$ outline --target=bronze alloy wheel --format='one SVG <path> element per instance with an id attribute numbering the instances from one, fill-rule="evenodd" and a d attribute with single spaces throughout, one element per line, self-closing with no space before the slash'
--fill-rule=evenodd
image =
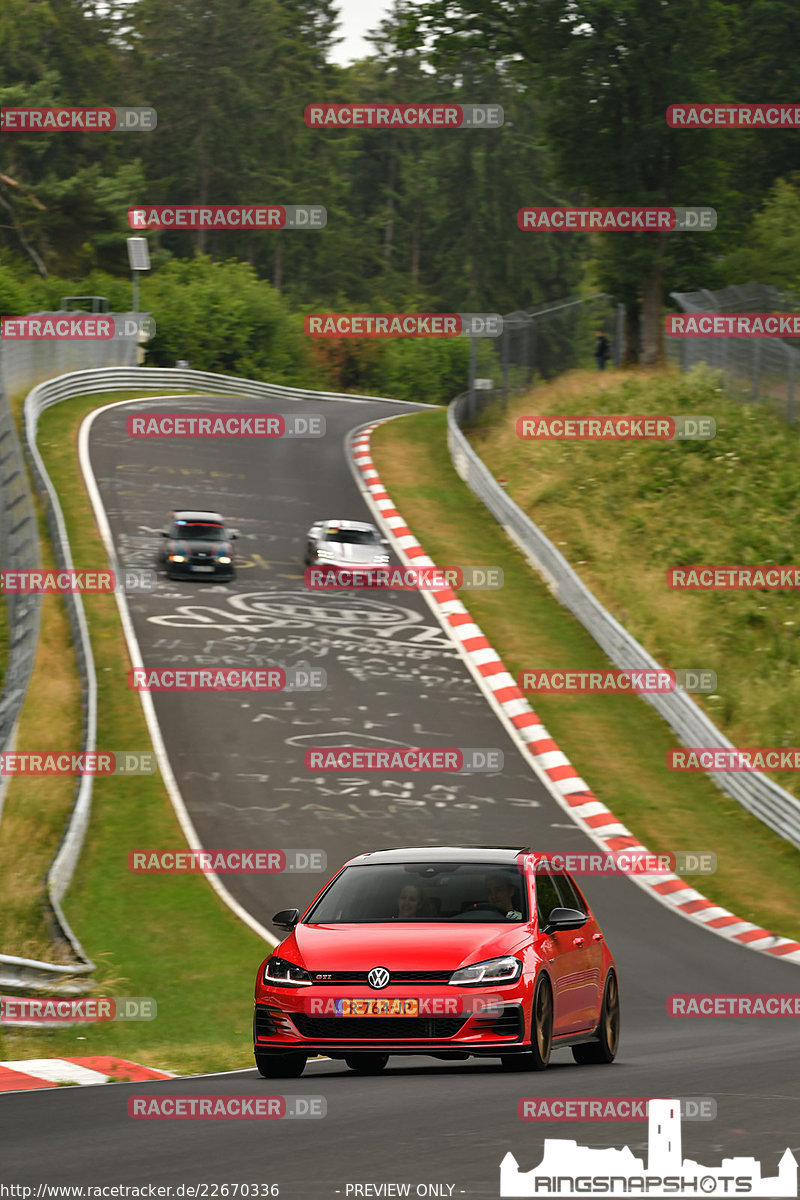
<path id="1" fill-rule="evenodd" d="M 620 1032 L 620 1007 L 618 983 L 615 972 L 611 971 L 607 977 L 605 985 L 599 1023 L 594 1041 L 573 1046 L 572 1052 L 575 1062 L 581 1065 L 608 1064 L 613 1061 L 618 1051 Z"/>
<path id="2" fill-rule="evenodd" d="M 616 1055 L 619 1043 L 620 1025 L 620 1011 L 618 985 L 615 974 L 611 973 L 607 981 L 602 1014 L 605 1040 L 612 1057 Z"/>
<path id="3" fill-rule="evenodd" d="M 532 1006 L 531 1025 L 531 1047 L 526 1052 L 501 1056 L 503 1067 L 510 1071 L 543 1070 L 548 1066 L 552 1047 L 553 1027 L 553 995 L 549 980 L 546 975 L 541 975 L 537 984 Z"/>

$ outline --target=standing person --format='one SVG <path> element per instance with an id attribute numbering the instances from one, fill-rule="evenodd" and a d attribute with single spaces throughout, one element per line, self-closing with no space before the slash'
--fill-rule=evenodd
<path id="1" fill-rule="evenodd" d="M 611 356 L 610 345 L 603 330 L 599 330 L 597 334 L 597 339 L 593 353 L 597 361 L 597 365 L 599 370 L 605 369 L 606 363 Z"/>

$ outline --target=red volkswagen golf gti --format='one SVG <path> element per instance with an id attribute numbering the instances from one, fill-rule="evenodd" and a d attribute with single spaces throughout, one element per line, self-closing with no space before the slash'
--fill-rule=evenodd
<path id="1" fill-rule="evenodd" d="M 426 1054 L 441 1059 L 465 1059 L 471 1056 L 499 1057 L 505 1069 L 544 1070 L 554 1049 L 569 1046 L 577 1063 L 612 1063 L 617 1051 L 620 1025 L 619 994 L 615 962 L 589 906 L 570 876 L 548 870 L 547 856 L 521 848 L 427 847 L 365 853 L 344 864 L 301 917 L 297 908 L 278 912 L 272 922 L 290 934 L 259 967 L 255 986 L 254 1051 L 257 1068 L 266 1078 L 299 1076 L 313 1054 L 343 1060 L 355 1071 L 374 1073 L 384 1068 L 390 1055 Z"/>

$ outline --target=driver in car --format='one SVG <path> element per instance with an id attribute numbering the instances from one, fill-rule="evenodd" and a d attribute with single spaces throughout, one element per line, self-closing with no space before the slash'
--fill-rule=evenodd
<path id="1" fill-rule="evenodd" d="M 516 903 L 513 886 L 507 875 L 503 872 L 497 872 L 487 877 L 486 885 L 488 902 L 505 913 L 506 918 L 520 920 L 523 912 L 516 908 Z"/>

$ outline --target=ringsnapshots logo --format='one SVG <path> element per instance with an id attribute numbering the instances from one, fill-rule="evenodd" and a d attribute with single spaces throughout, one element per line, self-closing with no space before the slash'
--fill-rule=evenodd
<path id="1" fill-rule="evenodd" d="M 708 416 L 671 416 L 591 415 L 569 416 L 530 415 L 517 418 L 516 431 L 519 439 L 541 441 L 661 441 L 665 442 L 711 440 L 717 435 L 715 418 Z"/>
<path id="2" fill-rule="evenodd" d="M 665 231 L 700 232 L 715 230 L 717 223 L 716 209 L 709 207 L 682 207 L 614 206 L 606 207 L 533 206 L 520 208 L 517 214 L 518 228 L 523 231 L 644 232 Z"/>
<path id="3" fill-rule="evenodd" d="M 800 337 L 800 313 L 700 313 L 669 314 L 665 320 L 665 332 L 669 337 L 716 337 L 753 338 Z"/>
<path id="4" fill-rule="evenodd" d="M 405 104 L 369 103 L 364 104 L 318 103 L 306 105 L 304 112 L 305 125 L 314 129 L 352 129 L 399 130 L 495 129 L 504 124 L 504 109 L 498 104 L 409 103 Z"/>
<path id="5" fill-rule="evenodd" d="M 139 1094 L 127 1100 L 127 1115 L 135 1119 L 175 1120 L 220 1119 L 317 1119 L 327 1116 L 327 1102 L 324 1096 L 306 1095 L 189 1095 Z M 260 1195 L 275 1194 L 261 1191 Z"/>
<path id="6" fill-rule="evenodd" d="M 518 869 L 524 874 L 536 876 L 567 873 L 576 876 L 639 875 L 645 876 L 700 875 L 714 874 L 717 869 L 717 856 L 711 851 L 683 851 L 655 854 L 643 848 L 629 847 L 616 850 L 581 852 L 548 851 L 538 855 L 521 855 L 517 862 Z"/>
<path id="7" fill-rule="evenodd" d="M 776 1176 L 764 1176 L 758 1159 L 743 1156 L 723 1158 L 720 1165 L 708 1167 L 682 1155 L 681 1101 L 677 1098 L 651 1098 L 649 1102 L 647 1159 L 636 1157 L 629 1147 L 615 1148 L 583 1146 L 571 1139 L 545 1139 L 540 1164 L 527 1171 L 521 1171 L 516 1157 L 509 1151 L 500 1163 L 500 1197 L 580 1197 L 584 1195 L 706 1198 L 710 1195 L 744 1195 L 778 1197 L 797 1197 L 797 1161 L 788 1147 L 779 1160 Z"/>
<path id="8" fill-rule="evenodd" d="M 325 228 L 327 221 L 327 212 L 323 205 L 280 205 L 260 204 L 252 205 L 232 204 L 220 205 L 141 205 L 128 209 L 127 218 L 128 226 L 133 229 L 216 229 L 239 230 L 312 230 Z"/>
<path id="9" fill-rule="evenodd" d="M 158 691 L 239 691 L 294 692 L 321 691 L 327 687 L 327 675 L 323 668 L 296 667 L 258 669 L 236 668 L 133 668 L 128 671 L 128 686 L 133 690 L 149 692 Z"/>
<path id="10" fill-rule="evenodd" d="M 243 413 L 226 414 L 218 413 L 140 413 L 126 418 L 126 432 L 129 437 L 150 439 L 157 438 L 252 438 L 256 439 L 275 438 L 320 438 L 326 435 L 326 418 L 321 414 L 265 414 Z"/>
<path id="11" fill-rule="evenodd" d="M 157 571 L 150 569 L 126 569 L 116 572 L 106 569 L 87 569 L 63 568 L 51 570 L 16 570 L 8 569 L 0 570 L 0 589 L 3 593 L 24 594 L 79 593 L 137 593 L 154 591 L 158 583 Z"/>
<path id="12" fill-rule="evenodd" d="M 49 776 L 53 775 L 134 776 L 154 774 L 157 768 L 156 757 L 154 751 L 87 751 L 49 750 L 28 752 L 14 751 L 0 752 L 0 775 Z"/>
<path id="13" fill-rule="evenodd" d="M 0 107 L 0 132 L 64 132 L 68 131 L 109 132 L 137 131 L 149 132 L 157 128 L 157 113 L 154 108 L 146 107 L 77 106 L 17 107 Z"/>
<path id="14" fill-rule="evenodd" d="M 139 848 L 129 851 L 127 861 L 129 871 L 136 873 L 228 873 L 243 874 L 310 873 L 325 871 L 327 867 L 326 851 L 319 849 L 185 849 L 181 850 L 169 849 Z"/>
<path id="15" fill-rule="evenodd" d="M 121 315 L 117 314 L 91 315 L 36 314 L 17 317 L 0 317 L 0 341 L 104 341 L 135 338 L 145 342 L 155 337 L 156 327 L 154 319 L 148 316 L 135 314 Z"/>
<path id="16" fill-rule="evenodd" d="M 304 586 L 311 591 L 350 590 L 354 589 L 402 591 L 493 590 L 504 587 L 504 574 L 502 568 L 490 566 L 453 567 L 425 566 L 388 566 L 374 567 L 351 564 L 341 566 L 332 561 L 307 568 L 304 573 Z"/>
<path id="17" fill-rule="evenodd" d="M 710 669 L 681 669 L 669 670 L 662 668 L 645 669 L 625 668 L 615 668 L 603 670 L 586 671 L 541 669 L 524 670 L 519 673 L 516 684 L 525 693 L 553 695 L 583 693 L 604 694 L 639 693 L 637 694 L 682 692 L 712 694 L 717 691 L 717 675 Z"/>
<path id="18" fill-rule="evenodd" d="M 326 773 L 373 772 L 501 772 L 504 764 L 504 752 L 495 748 L 453 748 L 429 750 L 420 748 L 384 749 L 318 747 L 305 750 L 304 765 L 306 770 Z"/>
<path id="19" fill-rule="evenodd" d="M 593 1096 L 589 1097 L 522 1097 L 517 1104 L 518 1117 L 522 1120 L 538 1121 L 645 1121 L 649 1119 L 652 1097 Z M 679 1102 L 681 1119 L 685 1121 L 711 1121 L 717 1118 L 717 1101 L 711 1097 L 682 1097 Z"/>
<path id="20" fill-rule="evenodd" d="M 309 314 L 304 317 L 304 331 L 308 336 L 321 338 L 444 337 L 496 338 L 503 334 L 503 317 L 498 313 L 342 313 L 326 312 Z"/>
<path id="21" fill-rule="evenodd" d="M 800 128 L 800 105 L 793 103 L 726 103 L 699 104 L 679 103 L 670 105 L 666 111 L 666 121 L 670 127 L 680 129 L 743 129 L 779 129 Z"/>
<path id="22" fill-rule="evenodd" d="M 120 1021 L 153 1021 L 157 1015 L 157 1001 L 150 997 L 97 997 L 85 998 L 0 996 L 0 1025 L 52 1025 Z"/>

